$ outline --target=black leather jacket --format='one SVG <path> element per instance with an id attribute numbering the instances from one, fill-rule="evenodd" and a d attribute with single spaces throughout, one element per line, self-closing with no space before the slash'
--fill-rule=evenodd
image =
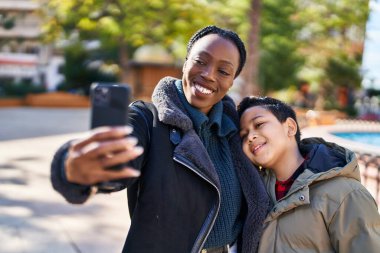
<path id="1" fill-rule="evenodd" d="M 153 93 L 153 104 L 138 102 L 131 106 L 130 121 L 134 128 L 134 134 L 139 140 L 139 145 L 144 146 L 145 153 L 130 164 L 143 172 L 139 178 L 125 182 L 128 189 L 128 200 L 131 218 L 131 226 L 122 252 L 137 253 L 200 252 L 218 214 L 220 206 L 220 183 L 216 172 L 204 146 L 194 130 L 193 125 L 178 97 L 174 83 L 176 79 L 168 77 L 161 80 Z M 245 220 L 239 242 L 239 252 L 250 253 L 256 252 L 262 229 L 262 224 L 269 207 L 269 199 L 259 175 L 256 170 L 242 152 L 239 134 L 234 134 L 229 140 L 232 157 L 240 182 L 245 200 L 241 215 L 245 216 Z M 52 178 L 53 186 L 70 202 L 84 202 L 87 198 L 87 193 L 84 189 L 67 192 L 67 183 L 59 179 L 58 167 L 64 151 L 60 150 L 56 156 L 57 162 L 52 165 Z M 238 119 L 234 104 L 229 97 L 223 99 L 225 113 L 238 125 Z"/>

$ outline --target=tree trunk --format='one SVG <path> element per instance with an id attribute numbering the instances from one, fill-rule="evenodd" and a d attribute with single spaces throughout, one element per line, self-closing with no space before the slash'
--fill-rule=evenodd
<path id="1" fill-rule="evenodd" d="M 127 47 L 123 40 L 121 39 L 120 38 L 119 49 L 119 61 L 120 71 L 120 75 L 119 79 L 121 83 L 127 83 L 128 79 L 128 67 L 129 59 Z"/>
<path id="2" fill-rule="evenodd" d="M 261 4 L 261 0 L 251 0 L 251 6 L 249 12 L 250 28 L 248 36 L 247 59 L 245 67 L 242 73 L 242 78 L 244 82 L 243 95 L 256 95 L 260 94 L 259 79 L 259 66 L 260 56 L 259 52 L 260 38 L 260 22 Z"/>

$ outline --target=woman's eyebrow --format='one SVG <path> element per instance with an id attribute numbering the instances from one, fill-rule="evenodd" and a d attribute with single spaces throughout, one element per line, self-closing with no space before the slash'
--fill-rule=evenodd
<path id="1" fill-rule="evenodd" d="M 230 65 L 233 67 L 234 67 L 234 64 L 230 61 L 229 60 L 225 60 L 221 59 L 220 61 L 223 63 Z M 202 56 L 202 54 L 206 55 L 208 57 L 213 57 L 211 54 L 206 51 L 200 51 L 199 54 L 200 55 Z"/>

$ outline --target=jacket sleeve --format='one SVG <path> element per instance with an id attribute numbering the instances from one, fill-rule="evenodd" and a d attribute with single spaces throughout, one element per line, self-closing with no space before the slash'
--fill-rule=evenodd
<path id="1" fill-rule="evenodd" d="M 55 154 L 52 161 L 51 166 L 51 173 L 50 175 L 53 188 L 58 192 L 69 202 L 75 204 L 79 204 L 84 203 L 88 199 L 90 195 L 91 187 L 87 185 L 82 185 L 71 183 L 67 180 L 65 175 L 64 166 L 66 155 L 70 146 L 71 140 L 60 147 Z"/>
<path id="2" fill-rule="evenodd" d="M 51 164 L 51 173 L 50 175 L 53 188 L 58 192 L 70 203 L 77 204 L 81 204 L 87 201 L 91 193 L 91 185 L 82 185 L 69 182 L 66 178 L 64 169 L 66 156 L 71 143 L 71 140 L 63 145 L 56 151 Z M 129 163 L 129 166 L 139 170 L 142 168 L 146 154 L 149 148 L 150 130 L 146 120 L 143 116 L 141 112 L 138 112 L 132 108 L 129 115 L 130 125 L 132 125 L 134 129 L 132 135 L 138 139 L 138 145 L 144 147 L 144 154 Z M 117 182 L 123 186 L 117 188 L 118 191 L 134 184 L 139 179 L 124 179 Z M 112 191 L 104 191 L 100 190 L 99 193 L 108 193 Z"/>
<path id="3" fill-rule="evenodd" d="M 355 253 L 359 252 L 374 253 L 379 252 L 380 246 L 380 218 L 376 203 L 370 193 L 363 187 L 361 189 L 357 189 L 349 193 L 342 202 L 335 214 L 329 226 L 330 240 L 336 252 L 345 253 Z"/>

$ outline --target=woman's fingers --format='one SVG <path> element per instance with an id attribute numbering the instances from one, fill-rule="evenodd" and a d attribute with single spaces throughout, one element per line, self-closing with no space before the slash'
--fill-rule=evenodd
<path id="1" fill-rule="evenodd" d="M 126 138 L 101 142 L 95 142 L 88 145 L 83 148 L 82 147 L 81 153 L 85 153 L 90 157 L 102 157 L 111 155 L 124 151 L 133 149 L 137 145 L 138 141 L 136 138 L 132 137 L 128 137 Z"/>
<path id="2" fill-rule="evenodd" d="M 109 140 L 122 138 L 132 133 L 133 129 L 132 127 L 128 126 L 124 126 L 122 127 L 103 127 L 97 128 L 92 131 L 92 135 L 89 137 L 74 143 L 73 142 L 73 147 L 74 151 L 79 151 L 85 147 L 86 146 L 94 142 L 99 142 Z"/>
<path id="3" fill-rule="evenodd" d="M 128 150 L 113 154 L 114 155 L 108 155 L 101 158 L 100 157 L 100 162 L 102 167 L 106 168 L 125 163 L 125 161 L 130 161 L 136 158 L 141 155 L 144 151 L 145 150 L 141 147 L 133 147 L 132 149 L 128 149 Z"/>
<path id="4" fill-rule="evenodd" d="M 119 128 L 99 128 L 97 132 L 85 139 L 73 144 L 69 150 L 65 166 L 66 177 L 70 182 L 87 185 L 91 185 L 101 182 L 118 179 L 139 176 L 139 172 L 131 168 L 126 168 L 119 170 L 109 170 L 107 168 L 117 165 L 126 163 L 140 156 L 143 152 L 143 148 L 137 146 L 138 140 L 134 137 L 126 137 L 125 139 L 126 134 L 131 132 L 133 128 L 127 127 L 123 127 Z"/>
<path id="5" fill-rule="evenodd" d="M 96 183 L 109 181 L 121 179 L 126 178 L 130 178 L 139 177 L 141 172 L 130 167 L 126 167 L 120 170 L 103 170 L 98 172 L 94 177 L 91 184 L 96 184 Z"/>

